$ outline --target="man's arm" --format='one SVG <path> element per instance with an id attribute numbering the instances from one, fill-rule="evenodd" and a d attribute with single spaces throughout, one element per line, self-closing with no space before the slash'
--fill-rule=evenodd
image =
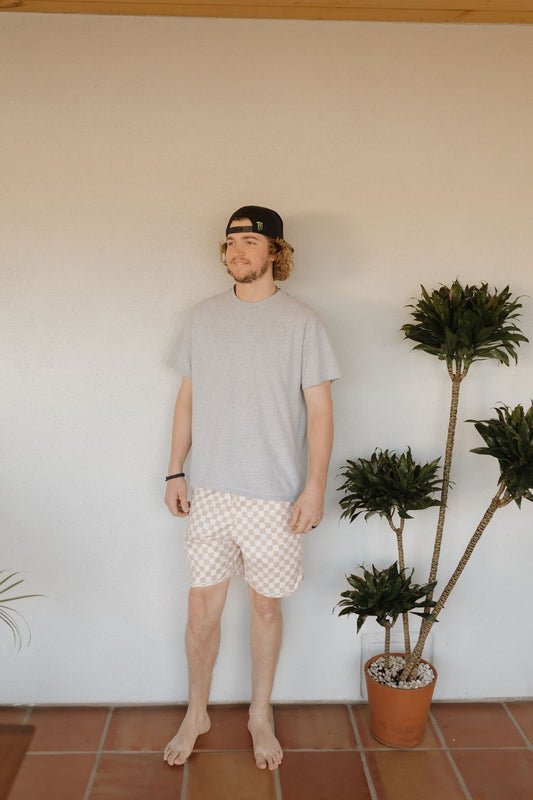
<path id="1" fill-rule="evenodd" d="M 290 523 L 292 530 L 295 534 L 307 533 L 312 527 L 316 527 L 322 519 L 324 507 L 324 497 L 327 481 L 327 475 L 333 440 L 333 413 L 330 381 L 326 381 L 320 384 L 305 389 L 304 394 L 307 410 L 307 434 L 310 470 L 307 486 L 295 503 L 293 514 Z"/>
<path id="2" fill-rule="evenodd" d="M 192 382 L 190 378 L 183 377 L 175 408 L 172 435 L 171 452 L 168 475 L 183 473 L 183 464 L 192 444 Z M 174 516 L 183 517 L 189 514 L 189 503 L 187 489 L 187 484 L 184 478 L 173 478 L 166 483 L 165 503 Z"/>

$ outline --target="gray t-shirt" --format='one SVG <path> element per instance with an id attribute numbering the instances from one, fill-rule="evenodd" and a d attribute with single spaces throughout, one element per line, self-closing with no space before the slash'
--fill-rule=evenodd
<path id="1" fill-rule="evenodd" d="M 238 299 L 233 288 L 204 301 L 194 308 L 175 346 L 170 362 L 181 374 L 192 379 L 193 400 L 192 445 L 189 481 L 191 488 L 205 488 L 267 500 L 294 501 L 304 489 L 307 469 L 306 412 L 303 389 L 340 377 L 338 366 L 323 325 L 314 311 L 282 290 L 262 301 L 246 302 Z"/>

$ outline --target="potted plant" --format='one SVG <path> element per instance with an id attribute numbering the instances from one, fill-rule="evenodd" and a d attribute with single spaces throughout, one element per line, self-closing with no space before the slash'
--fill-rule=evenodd
<path id="1" fill-rule="evenodd" d="M 407 617 L 409 611 L 425 618 L 428 614 L 424 607 L 435 604 L 428 598 L 435 584 L 418 585 L 411 583 L 412 573 L 408 574 L 395 563 L 380 571 L 373 564 L 370 571 L 361 566 L 362 576 L 352 574 L 346 577 L 351 588 L 341 593 L 341 599 L 337 604 L 341 609 L 339 616 L 357 614 L 357 631 L 359 632 L 368 617 L 373 616 L 380 625 L 385 628 L 385 643 L 384 654 L 370 659 L 365 666 L 365 676 L 368 693 L 372 733 L 377 740 L 385 744 L 398 747 L 411 747 L 417 744 L 423 736 L 436 679 L 436 670 L 427 662 L 420 663 L 417 679 L 408 685 L 400 679 L 405 659 L 401 654 L 390 654 L 390 641 L 391 631 L 399 615 Z M 415 687 L 417 692 L 396 691 Z"/>
<path id="2" fill-rule="evenodd" d="M 422 297 L 412 306 L 414 323 L 402 326 L 405 336 L 416 343 L 415 349 L 421 349 L 445 361 L 452 384 L 449 420 L 440 493 L 439 510 L 432 560 L 427 585 L 436 585 L 448 497 L 460 386 L 474 362 L 490 358 L 508 366 L 511 358 L 517 361 L 516 349 L 526 338 L 515 324 L 522 304 L 511 296 L 508 286 L 501 292 L 489 290 L 487 284 L 464 288 L 456 280 L 450 288 L 444 286 L 430 293 L 422 286 Z M 401 679 L 408 686 L 417 674 L 427 636 L 442 609 L 488 523 L 498 509 L 514 500 L 520 508 L 522 498 L 533 500 L 533 406 L 526 412 L 521 405 L 511 409 L 504 406 L 497 409 L 497 418 L 484 421 L 470 420 L 485 440 L 485 447 L 474 448 L 474 452 L 495 456 L 501 466 L 497 491 L 488 506 L 458 565 L 437 601 L 433 601 L 433 589 L 429 593 L 417 643 L 411 653 L 405 648 L 406 659 Z M 378 470 L 380 451 L 376 451 L 374 459 L 348 462 L 344 473 L 345 483 L 339 488 L 346 493 L 340 502 L 344 516 L 352 521 L 361 513 L 378 513 L 387 518 L 391 526 L 392 513 L 387 508 L 399 510 L 399 480 L 391 480 L 391 469 Z"/>
<path id="3" fill-rule="evenodd" d="M 396 538 L 399 568 L 395 565 L 379 571 L 373 564 L 370 572 L 363 568 L 363 577 L 352 575 L 346 577 L 352 589 L 341 593 L 339 616 L 356 612 L 358 633 L 368 616 L 373 616 L 386 631 L 384 655 L 367 660 L 364 669 L 369 703 L 371 731 L 377 740 L 392 747 L 414 747 L 423 737 L 436 678 L 436 669 L 427 662 L 419 663 L 417 672 L 410 681 L 401 680 L 406 661 L 411 656 L 408 611 L 429 620 L 435 581 L 422 586 L 410 584 L 412 573 L 408 576 L 406 571 L 403 540 L 406 520 L 411 519 L 413 512 L 441 505 L 435 494 L 442 490 L 442 480 L 438 475 L 439 458 L 425 464 L 417 464 L 409 448 L 399 456 L 394 452 L 376 450 L 369 459 L 348 460 L 342 474 L 344 481 L 338 490 L 345 492 L 339 502 L 343 510 L 341 517 L 353 522 L 362 513 L 367 519 L 376 514 L 386 519 Z M 394 654 L 392 665 L 389 656 L 391 630 L 400 614 L 403 620 L 404 654 Z M 402 690 L 415 687 L 418 691 L 409 698 Z"/>
<path id="4" fill-rule="evenodd" d="M 16 647 L 20 651 L 22 644 L 22 636 L 19 624 L 19 619 L 25 624 L 28 630 L 29 641 L 31 635 L 26 621 L 21 613 L 7 604 L 24 599 L 41 595 L 30 594 L 18 595 L 10 595 L 10 593 L 23 583 L 24 579 L 18 577 L 20 573 L 14 572 L 0 580 L 0 621 L 5 623 L 10 630 Z M 0 570 L 0 576 L 7 571 L 8 570 Z"/>

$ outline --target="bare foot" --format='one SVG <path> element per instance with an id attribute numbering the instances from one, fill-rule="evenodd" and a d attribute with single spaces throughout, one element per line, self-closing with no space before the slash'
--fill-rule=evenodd
<path id="1" fill-rule="evenodd" d="M 258 768 L 263 769 L 275 770 L 280 766 L 283 756 L 283 752 L 281 746 L 274 733 L 270 720 L 262 716 L 255 716 L 249 718 L 248 728 L 253 740 L 254 755 Z"/>
<path id="2" fill-rule="evenodd" d="M 207 713 L 199 719 L 195 717 L 188 711 L 177 733 L 167 745 L 164 751 L 164 760 L 171 766 L 184 764 L 192 752 L 195 743 L 198 736 L 209 731 L 211 725 L 209 717 Z"/>

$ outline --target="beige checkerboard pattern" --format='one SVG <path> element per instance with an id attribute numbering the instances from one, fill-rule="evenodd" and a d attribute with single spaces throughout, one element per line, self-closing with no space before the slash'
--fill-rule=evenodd
<path id="1" fill-rule="evenodd" d="M 294 592 L 303 578 L 303 536 L 292 533 L 289 526 L 293 503 L 264 500 L 200 488 L 193 491 L 186 538 L 186 550 L 193 587 L 213 585 L 221 582 L 233 575 L 244 575 L 246 581 L 256 592 L 269 597 L 284 597 Z"/>

